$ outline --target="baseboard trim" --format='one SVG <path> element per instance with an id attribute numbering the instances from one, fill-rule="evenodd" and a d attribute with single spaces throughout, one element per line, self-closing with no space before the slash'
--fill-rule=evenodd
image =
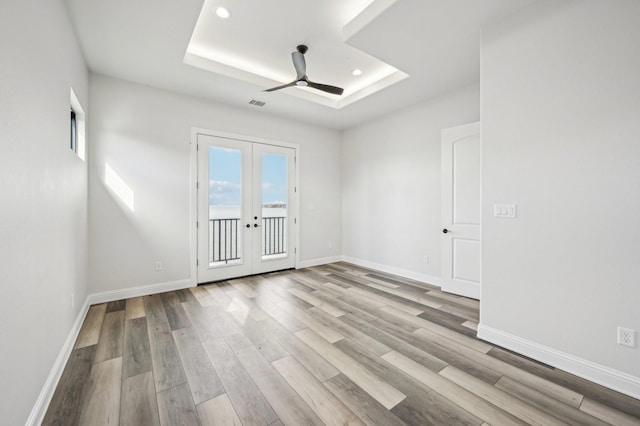
<path id="1" fill-rule="evenodd" d="M 632 397 L 640 399 L 640 378 L 557 350 L 488 326 L 480 324 L 478 328 L 478 337 L 489 342 L 503 347 L 552 366 Z"/>
<path id="2" fill-rule="evenodd" d="M 185 279 L 167 282 L 139 286 L 94 293 L 88 296 L 89 303 L 90 305 L 114 301 L 124 299 L 143 296 L 160 293 L 182 289 L 192 287 L 191 281 L 190 277 Z"/>
<path id="3" fill-rule="evenodd" d="M 50 372 L 31 412 L 25 424 L 27 426 L 36 426 L 42 423 L 54 393 L 70 355 L 83 323 L 90 306 L 88 296 L 79 312 Z"/>
<path id="4" fill-rule="evenodd" d="M 342 261 L 343 261 L 367 268 L 373 269 L 407 278 L 428 284 L 437 286 L 441 286 L 441 278 L 404 269 L 373 262 L 348 256 L 342 256 Z"/>
<path id="5" fill-rule="evenodd" d="M 301 261 L 297 263 L 296 268 L 297 269 L 305 268 L 338 262 L 342 260 L 342 256 L 333 256 L 331 257 L 319 258 Z"/>

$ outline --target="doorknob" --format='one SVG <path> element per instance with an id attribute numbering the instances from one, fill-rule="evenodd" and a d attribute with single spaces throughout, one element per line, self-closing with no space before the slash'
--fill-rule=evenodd
<path id="1" fill-rule="evenodd" d="M 250 228 L 251 225 L 250 224 L 246 224 L 246 227 L 249 228 Z"/>
<path id="2" fill-rule="evenodd" d="M 259 226 L 256 222 L 256 224 L 254 224 L 255 229 L 256 228 L 260 226 L 260 224 Z"/>
<path id="3" fill-rule="evenodd" d="M 451 232 L 449 230 L 445 228 L 445 229 L 442 230 L 442 232 L 446 234 L 446 233 Z"/>

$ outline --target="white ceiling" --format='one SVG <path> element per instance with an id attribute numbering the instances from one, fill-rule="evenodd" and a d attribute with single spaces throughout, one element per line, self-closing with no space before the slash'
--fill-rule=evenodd
<path id="1" fill-rule="evenodd" d="M 292 0 L 241 2 L 231 2 L 227 0 L 205 0 L 185 57 L 185 63 L 268 88 L 292 82 L 296 75 L 290 54 L 299 43 L 311 48 L 305 56 L 308 63 L 308 77 L 313 81 L 341 87 L 346 89 L 341 97 L 309 88 L 294 87 L 286 90 L 286 94 L 337 109 L 343 108 L 373 93 L 408 77 L 405 73 L 364 52 L 345 43 L 342 29 L 370 5 L 373 0 L 329 0 L 306 2 Z M 230 3 L 233 7 L 231 19 L 221 19 L 216 14 L 216 9 L 223 3 Z M 355 68 L 364 72 L 358 77 L 351 75 Z M 274 28 L 274 21 L 279 24 Z"/>
<path id="2" fill-rule="evenodd" d="M 173 91 L 211 99 L 215 101 L 337 129 L 347 128 L 479 80 L 479 49 L 481 28 L 489 22 L 498 20 L 535 0 L 179 0 L 66 0 L 89 68 L 93 72 Z M 311 90 L 294 87 L 268 93 L 263 89 L 292 81 L 295 76 L 290 54 L 298 44 L 307 44 L 307 74 L 312 81 L 345 87 L 345 94 L 340 98 Z M 232 17 L 226 21 L 218 18 L 212 13 L 218 5 L 231 9 Z M 247 104 L 252 98 L 267 103 L 261 108 Z M 365 74 L 357 78 L 351 75 L 353 68 L 362 68 Z M 187 51 L 192 36 L 200 50 Z M 220 55 L 207 57 L 207 49 Z M 200 32 L 193 33 L 197 23 Z"/>

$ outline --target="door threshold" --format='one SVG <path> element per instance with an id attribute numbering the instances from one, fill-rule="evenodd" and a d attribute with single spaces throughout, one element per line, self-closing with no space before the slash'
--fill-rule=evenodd
<path id="1" fill-rule="evenodd" d="M 293 267 L 291 268 L 287 268 L 271 271 L 256 274 L 252 274 L 235 277 L 230 278 L 199 283 L 196 285 L 199 286 L 213 284 L 234 280 L 245 278 L 258 276 L 263 275 L 271 274 L 284 271 L 294 270 L 297 268 Z"/>

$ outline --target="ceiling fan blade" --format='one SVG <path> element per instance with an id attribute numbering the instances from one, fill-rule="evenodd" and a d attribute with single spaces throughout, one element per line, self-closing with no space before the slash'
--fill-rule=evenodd
<path id="1" fill-rule="evenodd" d="M 296 70 L 297 76 L 297 80 L 304 78 L 306 74 L 306 62 L 303 54 L 297 51 L 292 53 L 292 58 L 294 66 Z"/>
<path id="2" fill-rule="evenodd" d="M 344 89 L 334 86 L 328 85 L 312 82 L 307 80 L 308 84 L 308 86 L 328 93 L 334 94 L 339 96 L 343 94 Z"/>
<path id="3" fill-rule="evenodd" d="M 293 81 L 293 82 L 283 85 L 279 86 L 264 90 L 266 92 L 270 92 L 293 86 L 295 86 L 297 81 Z"/>

